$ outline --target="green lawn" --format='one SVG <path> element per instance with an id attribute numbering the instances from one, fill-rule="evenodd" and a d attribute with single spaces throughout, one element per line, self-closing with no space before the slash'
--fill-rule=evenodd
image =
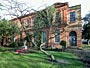
<path id="1" fill-rule="evenodd" d="M 85 50 L 90 50 L 90 45 L 82 45 L 82 48 Z"/>
<path id="2" fill-rule="evenodd" d="M 39 51 L 34 51 L 33 54 L 30 50 L 30 53 L 27 54 L 17 55 L 12 52 L 6 51 L 0 49 L 0 68 L 84 68 L 84 64 L 80 61 L 78 59 L 75 55 L 71 54 L 72 53 L 60 52 L 48 51 L 48 52 L 53 54 L 55 57 L 56 58 L 57 58 L 59 62 L 57 64 L 55 61 L 55 64 L 54 62 L 52 66 L 52 64 L 47 58 L 47 56 L 46 56 L 42 53 Z"/>

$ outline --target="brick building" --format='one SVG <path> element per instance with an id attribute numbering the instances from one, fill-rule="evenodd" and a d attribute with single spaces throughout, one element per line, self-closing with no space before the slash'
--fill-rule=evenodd
<path id="1" fill-rule="evenodd" d="M 58 26 L 59 27 L 55 28 L 53 26 L 53 31 L 56 33 L 52 34 L 49 35 L 49 33 L 48 29 L 44 29 L 44 31 L 42 33 L 42 42 L 47 42 L 47 45 L 50 46 L 56 47 L 60 47 L 60 42 L 61 40 L 65 40 L 67 42 L 67 46 L 81 46 L 82 41 L 81 43 L 82 31 L 81 16 L 81 5 L 77 5 L 69 7 L 69 6 L 68 2 L 64 3 L 55 3 L 54 5 L 56 10 L 55 17 L 59 17 L 58 18 L 60 17 L 60 20 L 62 20 L 61 24 L 62 23 L 67 24 L 67 26 L 65 26 L 62 28 Z M 23 22 L 24 26 L 26 30 L 27 31 L 32 32 L 32 28 L 34 25 L 33 20 L 34 22 L 34 18 L 36 13 L 33 13 L 20 17 Z M 19 18 L 16 18 L 12 20 L 13 22 L 18 24 L 18 27 L 21 27 L 21 22 L 20 23 Z M 25 36 L 25 32 L 22 33 L 23 38 L 25 38 L 26 34 Z M 55 37 L 51 39 L 47 41 L 47 39 L 50 37 Z M 16 38 L 19 39 L 20 37 L 20 35 L 17 35 Z M 59 33 L 61 35 L 54 36 Z M 33 40 L 34 42 L 34 39 Z"/>

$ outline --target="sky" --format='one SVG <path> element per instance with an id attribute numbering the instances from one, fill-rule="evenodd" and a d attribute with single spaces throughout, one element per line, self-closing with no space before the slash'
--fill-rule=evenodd
<path id="1" fill-rule="evenodd" d="M 38 10 L 38 7 L 39 9 L 42 9 L 45 8 L 46 6 L 49 6 L 57 2 L 62 2 L 63 4 L 64 2 L 68 2 L 69 3 L 69 8 L 70 6 L 78 5 L 78 4 L 81 4 L 81 14 L 83 18 L 90 11 L 90 0 L 16 0 L 20 2 L 26 3 L 26 5 L 33 7 L 34 9 Z M 0 0 L 0 2 L 4 0 Z M 42 7 L 40 7 L 41 5 Z M 40 8 L 39 7 L 40 7 Z"/>
<path id="2" fill-rule="evenodd" d="M 81 11 L 82 15 L 81 13 L 82 17 L 86 16 L 84 15 L 90 11 L 90 0 L 20 0 L 18 1 L 26 2 L 27 4 L 30 3 L 28 4 L 35 7 L 33 8 L 36 8 L 43 5 L 44 6 L 52 5 L 53 3 L 60 2 L 68 2 L 69 4 L 69 6 L 73 6 L 76 5 L 81 4 Z"/>

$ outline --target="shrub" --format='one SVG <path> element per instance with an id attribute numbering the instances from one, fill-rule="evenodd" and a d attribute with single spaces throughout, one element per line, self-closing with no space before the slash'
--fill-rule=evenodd
<path id="1" fill-rule="evenodd" d="M 62 50 L 65 51 L 66 47 L 66 41 L 64 40 L 63 39 L 60 43 L 61 46 L 62 44 Z"/>
<path id="2" fill-rule="evenodd" d="M 66 46 L 66 41 L 62 40 L 60 43 L 60 45 L 67 47 Z"/>
<path id="3" fill-rule="evenodd" d="M 14 43 L 10 43 L 9 46 L 10 47 L 18 47 L 18 43 L 16 42 L 12 42 Z"/>
<path id="4" fill-rule="evenodd" d="M 23 46 L 23 43 L 19 42 L 17 43 L 19 47 Z"/>

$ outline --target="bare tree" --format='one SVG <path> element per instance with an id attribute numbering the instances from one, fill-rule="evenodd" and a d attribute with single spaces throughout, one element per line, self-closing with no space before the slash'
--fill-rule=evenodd
<path id="1" fill-rule="evenodd" d="M 1 10 L 6 11 L 6 14 L 3 15 L 8 15 L 12 17 L 13 18 L 17 17 L 15 18 L 17 18 L 21 16 L 23 16 L 30 13 L 31 7 L 28 7 L 25 3 L 19 2 L 16 0 L 3 0 L 3 1 L 0 6 L 1 6 Z"/>

